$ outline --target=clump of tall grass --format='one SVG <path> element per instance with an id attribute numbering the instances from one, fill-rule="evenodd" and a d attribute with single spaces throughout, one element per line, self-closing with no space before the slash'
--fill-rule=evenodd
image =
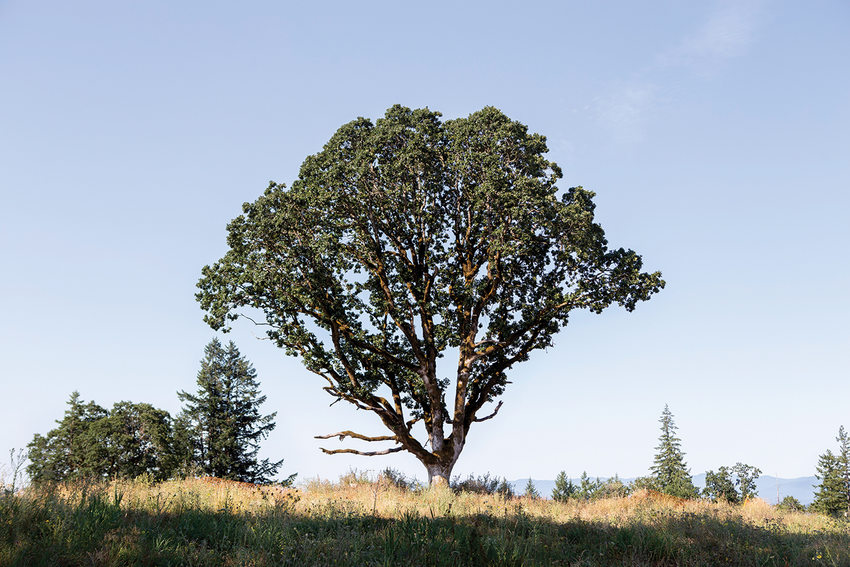
<path id="1" fill-rule="evenodd" d="M 392 475 L 355 473 L 336 483 L 315 481 L 300 489 L 256 486 L 213 479 L 194 479 L 160 483 L 122 482 L 31 487 L 14 495 L 0 496 L 0 565 L 398 565 L 683 565 L 850 565 L 850 524 L 820 515 L 778 509 L 756 498 L 741 505 L 675 499 L 644 490 L 627 497 L 560 502 L 455 491 L 445 487 L 425 490 L 394 481 Z"/>

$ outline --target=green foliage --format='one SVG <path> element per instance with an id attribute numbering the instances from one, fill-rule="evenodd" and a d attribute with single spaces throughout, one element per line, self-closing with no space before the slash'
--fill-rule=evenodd
<path id="1" fill-rule="evenodd" d="M 630 493 L 632 489 L 621 481 L 617 475 L 602 481 L 599 477 L 593 479 L 583 472 L 580 478 L 577 486 L 569 482 L 573 487 L 573 491 L 572 496 L 581 500 L 590 500 L 604 498 L 614 498 L 625 497 Z M 558 485 L 556 480 L 556 490 Z"/>
<path id="2" fill-rule="evenodd" d="M 717 472 L 711 471 L 706 471 L 706 485 L 702 492 L 703 496 L 716 501 L 720 500 L 735 504 L 742 502 L 757 496 L 755 481 L 761 475 L 761 470 L 755 467 L 738 462 L 732 467 L 720 466 Z"/>
<path id="3" fill-rule="evenodd" d="M 57 421 L 58 427 L 52 430 L 45 436 L 36 434 L 28 446 L 31 462 L 27 469 L 30 479 L 36 483 L 44 481 L 60 481 L 65 479 L 92 475 L 93 462 L 91 451 L 93 439 L 89 432 L 91 423 L 106 416 L 106 410 L 92 402 L 84 404 L 78 391 L 74 391 L 70 396 L 63 419 Z"/>
<path id="4" fill-rule="evenodd" d="M 535 486 L 530 476 L 528 480 L 524 489 L 524 496 L 533 499 L 539 499 L 540 495 Z"/>
<path id="5" fill-rule="evenodd" d="M 837 515 L 844 510 L 843 484 L 841 480 L 839 460 L 830 449 L 820 456 L 817 466 L 817 478 L 821 481 L 817 488 L 813 502 L 811 506 L 813 510 L 830 515 Z"/>
<path id="6" fill-rule="evenodd" d="M 555 485 L 552 494 L 552 499 L 559 502 L 565 502 L 575 495 L 579 488 L 573 483 L 571 479 L 567 477 L 565 471 L 561 471 L 557 476 L 555 480 Z"/>
<path id="7" fill-rule="evenodd" d="M 615 474 L 615 476 L 602 481 L 599 485 L 593 497 L 596 498 L 620 498 L 628 496 L 631 492 L 631 488 L 620 480 L 619 476 Z"/>
<path id="8" fill-rule="evenodd" d="M 800 512 L 805 510 L 805 506 L 798 500 L 794 496 L 787 495 L 777 504 L 777 508 L 782 510 L 796 512 Z"/>
<path id="9" fill-rule="evenodd" d="M 490 472 L 479 476 L 469 475 L 466 479 L 462 480 L 458 478 L 453 479 L 450 486 L 455 493 L 466 492 L 480 494 L 498 495 L 504 498 L 511 498 L 515 496 L 513 488 L 505 478 L 500 478 L 490 475 Z"/>
<path id="10" fill-rule="evenodd" d="M 703 491 L 703 496 L 711 499 L 715 501 L 721 500 L 731 503 L 737 503 L 741 500 L 733 480 L 730 469 L 725 466 L 720 466 L 717 472 L 710 470 L 706 472 L 706 485 Z"/>
<path id="11" fill-rule="evenodd" d="M 756 467 L 738 462 L 731 468 L 736 477 L 736 486 L 738 490 L 741 502 L 758 496 L 755 482 L 760 475 L 762 471 Z"/>
<path id="12" fill-rule="evenodd" d="M 124 401 L 115 404 L 107 417 L 92 424 L 91 433 L 97 438 L 102 440 L 103 455 L 109 463 L 108 477 L 135 478 L 145 474 L 159 481 L 169 477 L 178 465 L 179 460 L 173 446 L 173 425 L 169 413 L 145 403 L 133 403 Z"/>
<path id="13" fill-rule="evenodd" d="M 842 425 L 836 438 L 838 442 L 838 455 L 837 453 L 839 474 L 843 491 L 845 505 L 844 510 L 845 515 L 850 515 L 850 436 Z"/>
<path id="14" fill-rule="evenodd" d="M 83 403 L 78 392 L 73 392 L 69 400 L 64 419 L 55 422 L 59 425 L 45 436 L 36 434 L 28 446 L 30 462 L 27 470 L 32 482 L 59 481 L 76 479 L 133 478 L 145 474 L 156 480 L 162 480 L 171 476 L 179 463 L 179 454 L 175 452 L 173 424 L 169 413 L 148 404 L 136 404 L 124 401 L 116 403 L 109 412 L 93 402 Z"/>
<path id="15" fill-rule="evenodd" d="M 578 490 L 576 492 L 576 498 L 583 500 L 589 500 L 594 498 L 602 484 L 599 478 L 591 479 L 584 470 L 579 480 Z"/>
<path id="16" fill-rule="evenodd" d="M 675 434 L 677 427 L 673 420 L 673 416 L 666 404 L 659 421 L 661 425 L 661 433 L 654 460 L 654 464 L 650 471 L 660 492 L 683 498 L 694 498 L 698 496 L 698 490 L 694 485 L 689 471 L 684 460 L 684 454 L 681 449 L 681 441 Z"/>
<path id="17" fill-rule="evenodd" d="M 243 316 L 255 319 L 258 310 L 269 337 L 327 383 L 324 389 L 335 398 L 375 413 L 391 434 L 374 440 L 395 441 L 397 447 L 359 454 L 381 454 L 403 450 L 411 452 L 426 466 L 430 478 L 448 479 L 464 445 L 471 424 L 483 420 L 483 407 L 504 393 L 509 368 L 528 359 L 532 352 L 549 346 L 574 309 L 599 312 L 616 303 L 630 311 L 665 286 L 659 272 L 642 272 L 642 258 L 630 249 L 609 249 L 602 227 L 594 221 L 593 193 L 580 187 L 558 190 L 561 168 L 546 159 L 546 140 L 491 106 L 464 118 L 442 122 L 438 112 L 394 106 L 376 123 L 361 117 L 341 127 L 318 154 L 307 157 L 291 190 L 274 182 L 228 226 L 228 251 L 218 262 L 203 268 L 197 297 L 212 328 L 226 330 L 229 322 Z M 453 347 L 459 351 L 456 380 L 438 377 L 437 360 Z M 410 426 L 422 420 L 428 440 L 417 440 Z"/>
<path id="18" fill-rule="evenodd" d="M 656 478 L 649 476 L 639 477 L 631 482 L 629 487 L 631 492 L 642 490 L 650 490 L 660 492 L 660 487 Z"/>
<path id="19" fill-rule="evenodd" d="M 836 516 L 850 514 L 850 438 L 842 425 L 837 436 L 838 446 L 838 453 L 835 454 L 830 450 L 820 456 L 817 467 L 817 477 L 821 482 L 816 487 L 815 497 L 811 507 L 814 511 Z"/>
<path id="20" fill-rule="evenodd" d="M 256 483 L 268 483 L 284 461 L 271 462 L 267 459 L 257 460 L 259 445 L 275 427 L 276 412 L 265 416 L 260 414 L 259 407 L 267 398 L 260 394 L 255 369 L 241 354 L 232 340 L 225 349 L 218 339 L 213 339 L 206 347 L 197 380 L 198 390 L 196 394 L 179 391 L 178 396 L 185 404 L 179 420 L 188 433 L 185 438 L 189 441 L 187 458 L 201 473 L 219 478 Z M 289 483 L 294 479 L 294 475 L 284 482 Z"/>

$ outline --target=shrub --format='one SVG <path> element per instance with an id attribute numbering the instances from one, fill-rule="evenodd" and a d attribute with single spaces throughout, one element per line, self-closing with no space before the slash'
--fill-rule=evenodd
<path id="1" fill-rule="evenodd" d="M 595 498 L 620 498 L 628 496 L 631 492 L 630 487 L 623 483 L 615 473 L 615 476 L 604 481 L 599 484 L 593 496 Z"/>
<path id="2" fill-rule="evenodd" d="M 629 486 L 631 492 L 635 492 L 641 490 L 650 490 L 660 492 L 660 486 L 654 477 L 647 476 L 645 477 L 638 477 L 631 482 Z"/>
<path id="3" fill-rule="evenodd" d="M 378 474 L 378 482 L 383 482 L 405 491 L 421 489 L 421 485 L 418 480 L 410 477 L 391 467 L 388 467 Z"/>
<path id="4" fill-rule="evenodd" d="M 777 505 L 776 507 L 781 510 L 788 511 L 799 512 L 805 510 L 805 506 L 798 500 L 794 497 L 789 495 L 783 498 Z"/>
<path id="5" fill-rule="evenodd" d="M 515 496 L 512 486 L 503 478 L 491 477 L 488 472 L 482 476 L 477 476 L 469 475 L 466 480 L 461 480 L 457 477 L 451 481 L 451 486 L 452 490 L 457 493 L 464 492 L 483 494 L 497 494 L 505 498 L 511 498 Z"/>
<path id="6" fill-rule="evenodd" d="M 368 471 L 361 471 L 355 468 L 351 468 L 348 473 L 342 475 L 339 479 L 339 484 L 342 486 L 346 486 L 353 487 L 365 484 L 371 484 L 372 480 L 369 476 Z"/>

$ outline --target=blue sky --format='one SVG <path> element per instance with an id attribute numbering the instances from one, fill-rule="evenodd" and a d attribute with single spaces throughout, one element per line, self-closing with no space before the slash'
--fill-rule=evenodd
<path id="1" fill-rule="evenodd" d="M 499 417 L 473 428 L 456 471 L 551 479 L 558 473 L 634 476 L 647 473 L 657 440 L 659 414 L 667 402 L 676 417 L 689 465 L 695 473 L 744 460 L 770 474 L 788 477 L 813 474 L 818 454 L 832 446 L 839 425 L 850 426 L 850 260 L 850 76 L 848 69 L 850 10 L 846 2 L 560 3 L 343 3 L 105 2 L 29 2 L 0 0 L 0 250 L 2 313 L 0 320 L 0 451 L 21 446 L 52 427 L 72 390 L 107 407 L 119 400 L 144 401 L 177 412 L 176 389 L 192 390 L 205 344 L 213 337 L 193 297 L 201 267 L 224 254 L 225 225 L 272 180 L 291 184 L 304 157 L 318 151 L 340 125 L 358 116 L 377 118 L 392 104 L 430 107 L 453 119 L 492 104 L 548 138 L 551 158 L 564 168 L 563 188 L 579 184 L 597 192 L 597 214 L 612 244 L 641 252 L 648 268 L 662 270 L 668 288 L 631 314 L 576 315 L 549 350 L 514 368 Z M 238 326 L 230 336 L 255 366 L 278 424 L 263 452 L 285 458 L 284 471 L 332 479 L 352 467 L 375 470 L 390 465 L 423 478 L 425 469 L 410 455 L 375 458 L 322 455 L 313 436 L 346 428 L 380 434 L 377 420 L 331 401 L 316 378 L 247 326 Z"/>

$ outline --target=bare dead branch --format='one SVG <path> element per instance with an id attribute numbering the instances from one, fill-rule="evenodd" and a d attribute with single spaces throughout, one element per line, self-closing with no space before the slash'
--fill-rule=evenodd
<path id="1" fill-rule="evenodd" d="M 480 422 L 488 420 L 496 416 L 496 415 L 502 406 L 504 402 L 500 401 L 499 401 L 495 409 L 492 413 L 485 417 L 481 418 L 477 418 L 473 419 L 473 422 Z"/>
<path id="2" fill-rule="evenodd" d="M 350 437 L 366 441 L 374 442 L 375 441 L 397 441 L 396 436 L 368 436 L 348 430 L 343 431 L 331 434 L 313 437 L 317 439 L 329 439 L 334 437 L 338 437 L 340 441 L 344 440 L 346 437 Z"/>
<path id="3" fill-rule="evenodd" d="M 364 452 L 352 449 L 341 449 L 331 450 L 323 448 L 320 448 L 323 453 L 328 454 L 342 454 L 346 453 L 364 456 L 373 456 L 384 455 L 399 452 L 405 449 L 402 446 L 392 448 L 381 451 Z"/>
<path id="4" fill-rule="evenodd" d="M 238 316 L 248 320 L 256 326 L 272 326 L 270 323 L 266 322 L 265 323 L 256 321 L 256 320 L 249 316 L 244 314 L 245 313 L 237 313 Z"/>

